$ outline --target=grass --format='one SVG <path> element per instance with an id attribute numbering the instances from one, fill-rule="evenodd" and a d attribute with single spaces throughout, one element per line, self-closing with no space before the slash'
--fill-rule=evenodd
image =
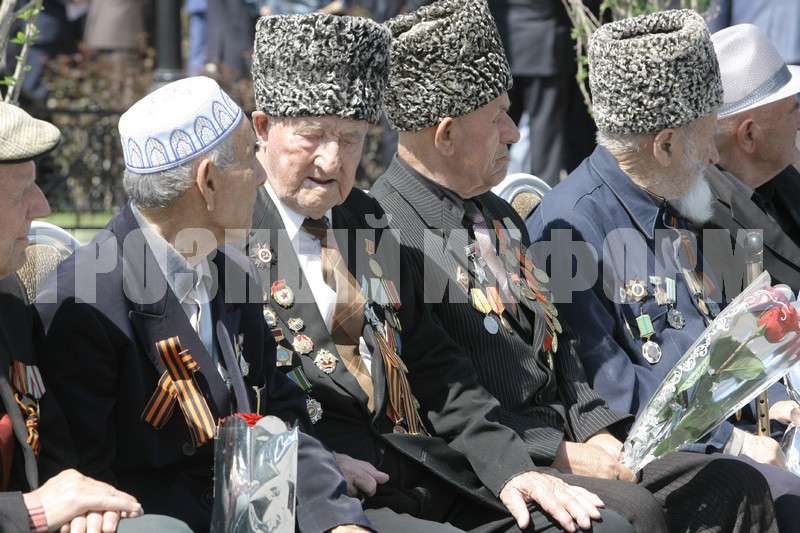
<path id="1" fill-rule="evenodd" d="M 42 220 L 58 226 L 72 233 L 81 243 L 85 243 L 89 242 L 99 229 L 103 228 L 114 215 L 110 212 L 88 213 L 64 212 L 55 212 Z"/>

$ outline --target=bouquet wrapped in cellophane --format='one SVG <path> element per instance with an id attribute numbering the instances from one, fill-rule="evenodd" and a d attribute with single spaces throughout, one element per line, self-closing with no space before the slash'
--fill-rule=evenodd
<path id="1" fill-rule="evenodd" d="M 770 275 L 765 271 L 724 309 L 682 357 L 654 394 L 637 419 L 624 445 L 622 462 L 634 471 L 638 471 L 651 461 L 688 444 L 694 443 L 783 376 L 800 357 L 800 306 L 791 290 L 785 285 L 770 286 Z"/>
<path id="2" fill-rule="evenodd" d="M 287 429 L 286 423 L 277 417 L 246 414 L 235 414 L 220 421 L 215 441 L 214 490 L 211 531 L 216 533 L 247 532 L 293 533 L 295 529 L 295 500 L 297 476 L 297 453 L 298 441 L 297 428 Z"/>

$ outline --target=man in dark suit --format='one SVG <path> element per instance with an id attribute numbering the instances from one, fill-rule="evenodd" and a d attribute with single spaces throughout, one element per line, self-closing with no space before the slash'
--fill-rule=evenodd
<path id="1" fill-rule="evenodd" d="M 119 531 L 186 531 L 186 526 L 164 517 L 120 521 L 121 517 L 138 517 L 142 511 L 141 505 L 130 495 L 68 469 L 76 460 L 69 433 L 53 394 L 42 380 L 37 366 L 35 344 L 42 337 L 35 327 L 26 292 L 15 272 L 24 263 L 28 232 L 33 218 L 48 216 L 50 210 L 47 201 L 35 181 L 35 159 L 53 149 L 60 141 L 60 133 L 53 125 L 33 118 L 21 109 L 6 103 L 0 103 L 0 466 L 0 530 L 11 532 L 46 531 L 66 526 L 76 530 L 99 531 L 101 526 L 107 531 L 115 530 L 119 524 Z"/>
<path id="2" fill-rule="evenodd" d="M 428 10 L 389 23 L 393 38 L 389 83 L 385 99 L 388 118 L 400 132 L 399 150 L 390 168 L 370 190 L 390 216 L 391 226 L 403 245 L 411 250 L 414 285 L 424 286 L 433 317 L 469 355 L 483 385 L 501 403 L 500 420 L 521 436 L 535 464 L 575 475 L 569 481 L 589 489 L 641 530 L 669 527 L 671 531 L 692 530 L 700 523 L 721 532 L 754 526 L 738 524 L 738 505 L 709 512 L 709 494 L 719 490 L 721 478 L 732 480 L 731 461 L 718 463 L 686 454 L 672 454 L 644 468 L 639 485 L 635 474 L 617 460 L 630 418 L 627 413 L 612 410 L 589 386 L 576 350 L 576 337 L 562 328 L 549 296 L 539 288 L 547 276 L 523 255 L 529 244 L 525 226 L 510 206 L 489 190 L 505 177 L 509 145 L 520 137 L 509 115 L 508 87 L 512 81 L 491 21 L 478 30 L 463 23 L 465 18 L 479 18 L 458 2 L 439 3 L 440 11 Z M 665 510 L 667 526 L 654 520 L 627 494 L 650 490 L 650 499 Z M 448 93 L 448 82 L 453 79 L 474 81 L 462 84 L 456 96 Z M 441 38 L 434 49 L 427 44 L 453 27 L 457 36 Z M 439 49 L 455 51 L 449 59 L 441 59 Z M 725 482 L 727 488 L 737 492 L 750 489 Z M 757 495 L 750 513 L 763 502 Z"/>
<path id="3" fill-rule="evenodd" d="M 520 527 L 533 531 L 574 530 L 592 526 L 594 531 L 630 531 L 630 527 L 617 514 L 602 508 L 596 496 L 557 477 L 536 470 L 518 436 L 499 423 L 499 404 L 479 386 L 469 361 L 430 315 L 419 290 L 406 275 L 406 258 L 390 232 L 384 230 L 386 219 L 376 202 L 352 186 L 368 126 L 378 120 L 388 68 L 390 33 L 382 26 L 365 19 L 319 15 L 264 17 L 257 27 L 253 70 L 257 109 L 252 118 L 262 148 L 258 155 L 268 176 L 264 189 L 260 191 L 254 215 L 255 232 L 248 251 L 261 270 L 267 290 L 264 313 L 279 343 L 278 364 L 305 389 L 319 438 L 334 450 L 354 490 L 362 493 L 367 514 L 380 531 L 515 531 Z M 296 41 L 291 49 L 284 45 L 289 36 Z"/>
<path id="4" fill-rule="evenodd" d="M 41 364 L 64 411 L 79 453 L 80 470 L 134 494 L 147 509 L 180 518 L 197 531 L 209 530 L 213 496 L 214 431 L 217 420 L 237 412 L 274 415 L 304 430 L 311 429 L 301 391 L 275 368 L 275 343 L 264 323 L 259 302 L 248 303 L 241 287 L 258 284 L 248 259 L 231 247 L 219 247 L 228 238 L 243 238 L 249 227 L 257 188 L 264 182 L 264 175 L 254 156 L 255 138 L 240 108 L 211 79 L 199 77 L 174 82 L 145 97 L 121 117 L 119 127 L 125 152 L 126 170 L 124 182 L 132 202 L 91 242 L 62 263 L 39 295 L 36 305 L 46 330 L 46 347 Z M 319 532 L 347 528 L 362 531 L 370 526 L 357 500 L 347 496 L 345 481 L 331 453 L 316 440 L 300 432 L 298 453 L 297 524 L 300 530 Z M 171 408 L 151 409 L 163 385 L 180 380 L 184 393 Z M 185 368 L 188 378 L 174 369 Z"/>

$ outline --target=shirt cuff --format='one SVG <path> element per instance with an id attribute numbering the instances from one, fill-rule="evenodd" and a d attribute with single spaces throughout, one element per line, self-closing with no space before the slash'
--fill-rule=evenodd
<path id="1" fill-rule="evenodd" d="M 31 533 L 48 533 L 48 525 L 44 509 L 39 498 L 34 492 L 23 494 L 23 499 L 27 509 L 30 529 Z"/>

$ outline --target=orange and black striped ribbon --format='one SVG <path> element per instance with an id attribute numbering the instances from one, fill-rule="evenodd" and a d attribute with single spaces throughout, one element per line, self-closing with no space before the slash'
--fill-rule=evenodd
<path id="1" fill-rule="evenodd" d="M 195 448 L 214 438 L 216 424 L 207 404 L 196 383 L 193 374 L 199 370 L 199 366 L 193 359 L 188 350 L 182 350 L 178 336 L 156 342 L 157 350 L 166 369 L 160 379 L 156 390 L 150 399 L 142 415 L 142 419 L 157 429 L 162 428 L 171 417 L 176 401 L 180 407 L 189 428 L 193 444 Z"/>
<path id="2" fill-rule="evenodd" d="M 377 334 L 376 338 L 383 358 L 389 398 L 389 404 L 387 408 L 387 414 L 395 423 L 399 423 L 402 419 L 406 420 L 408 432 L 412 434 L 427 434 L 416 406 L 406 374 L 408 370 L 397 353 L 391 349 L 382 335 Z"/>

